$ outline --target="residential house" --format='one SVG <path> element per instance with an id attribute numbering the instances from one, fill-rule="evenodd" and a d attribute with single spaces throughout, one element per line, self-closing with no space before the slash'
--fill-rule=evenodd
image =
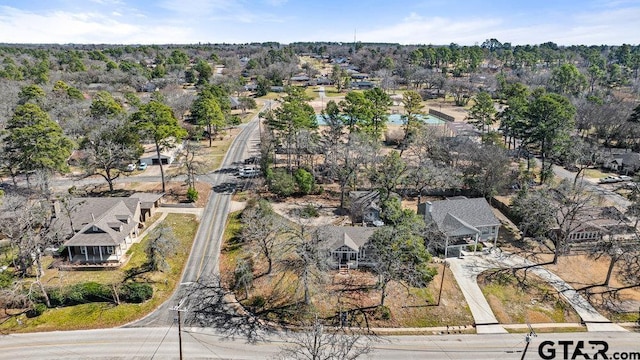
<path id="1" fill-rule="evenodd" d="M 54 203 L 54 225 L 63 233 L 67 233 L 71 236 L 63 245 L 68 257 L 68 266 L 75 267 L 90 266 L 105 267 L 121 265 L 125 259 L 126 252 L 139 233 L 141 210 L 139 198 L 130 198 L 115 197 L 111 198 L 73 198 L 64 209 L 61 203 Z"/>
<path id="2" fill-rule="evenodd" d="M 346 226 L 323 226 L 318 228 L 318 236 L 329 256 L 328 261 L 330 267 L 335 268 L 340 268 L 355 269 L 361 266 L 369 266 L 373 265 L 372 259 L 367 244 L 371 236 L 375 230 L 374 228 Z"/>
<path id="3" fill-rule="evenodd" d="M 174 146 L 161 149 L 160 154 L 160 158 L 163 165 L 167 165 L 172 164 L 179 152 L 182 148 L 182 143 L 175 143 L 174 141 Z M 149 165 L 159 165 L 158 156 L 157 156 L 155 144 L 143 144 L 144 154 L 139 158 L 140 163 L 145 163 Z"/>
<path id="4" fill-rule="evenodd" d="M 609 168 L 609 169 L 618 173 L 627 175 L 636 173 L 640 168 L 640 153 L 634 152 L 625 152 L 627 153 L 615 154 L 606 162 L 604 167 Z"/>
<path id="5" fill-rule="evenodd" d="M 381 211 L 380 204 L 380 195 L 378 191 L 352 191 L 349 193 L 350 213 L 352 223 L 373 224 L 377 224 L 382 221 L 380 217 Z"/>
<path id="6" fill-rule="evenodd" d="M 571 247 L 577 248 L 581 245 L 596 242 L 609 235 L 620 235 L 633 233 L 633 227 L 630 223 L 629 219 L 619 210 L 612 206 L 606 206 L 602 207 L 594 207 L 586 209 L 577 214 L 575 221 L 563 222 L 567 224 L 567 239 Z M 552 237 L 559 232 L 559 228 L 551 229 L 550 236 Z"/>
<path id="7" fill-rule="evenodd" d="M 418 208 L 418 213 L 423 215 L 427 223 L 433 222 L 445 236 L 444 253 L 445 257 L 461 255 L 461 251 L 471 246 L 475 250 L 479 242 L 493 242 L 494 247 L 497 241 L 499 228 L 501 224 L 494 214 L 492 208 L 484 198 L 476 198 L 457 197 L 439 201 L 421 203 Z"/>
<path id="8" fill-rule="evenodd" d="M 368 89 L 372 89 L 376 86 L 375 85 L 373 82 L 369 81 L 353 81 L 355 82 L 351 82 L 351 88 L 356 89 L 361 89 L 359 90 Z"/>

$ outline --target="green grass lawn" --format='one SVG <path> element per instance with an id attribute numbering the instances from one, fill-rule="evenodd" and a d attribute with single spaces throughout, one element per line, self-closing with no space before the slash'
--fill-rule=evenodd
<path id="1" fill-rule="evenodd" d="M 122 325 L 140 318 L 152 311 L 165 301 L 173 292 L 180 278 L 185 263 L 188 257 L 198 225 L 195 215 L 185 214 L 169 214 L 164 220 L 173 230 L 179 241 L 176 251 L 176 255 L 168 260 L 170 268 L 167 272 L 152 272 L 141 275 L 136 281 L 150 283 L 154 289 L 153 298 L 141 304 L 125 304 L 117 305 L 110 303 L 92 303 L 53 309 L 49 309 L 39 316 L 34 318 L 27 318 L 24 314 L 0 324 L 0 331 L 23 332 L 85 329 L 111 327 Z M 145 247 L 150 240 L 148 236 L 139 243 L 133 245 L 130 249 L 131 259 L 122 269 L 114 270 L 75 272 L 83 274 L 77 281 L 96 281 L 108 284 L 118 284 L 123 280 L 125 271 L 146 262 Z"/>

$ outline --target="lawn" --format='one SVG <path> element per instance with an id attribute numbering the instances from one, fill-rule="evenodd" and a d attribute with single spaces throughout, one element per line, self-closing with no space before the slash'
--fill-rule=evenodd
<path id="1" fill-rule="evenodd" d="M 584 172 L 584 176 L 588 178 L 597 179 L 603 178 L 609 176 L 619 176 L 616 174 L 603 172 L 597 169 L 585 169 Z"/>
<path id="2" fill-rule="evenodd" d="M 198 224 L 194 215 L 182 214 L 169 214 L 164 220 L 173 230 L 179 241 L 175 256 L 168 260 L 170 268 L 167 272 L 152 272 L 141 275 L 136 281 L 150 283 L 154 289 L 154 294 L 152 299 L 141 304 L 125 304 L 117 305 L 110 303 L 92 303 L 46 310 L 40 317 L 28 318 L 24 315 L 10 319 L 0 325 L 0 330 L 12 332 L 23 332 L 86 329 L 110 327 L 122 325 L 140 318 L 151 312 L 166 300 L 173 292 L 180 278 L 194 239 Z M 131 247 L 131 261 L 121 269 L 108 271 L 89 271 L 67 272 L 63 275 L 52 276 L 52 285 L 57 281 L 64 281 L 62 285 L 89 280 L 103 282 L 107 284 L 118 284 L 123 281 L 125 271 L 134 267 L 146 261 L 145 246 L 150 240 L 148 236 L 139 243 Z"/>
<path id="3" fill-rule="evenodd" d="M 559 295 L 555 289 L 532 274 L 528 274 L 526 283 L 522 283 L 517 280 L 523 278 L 522 270 L 517 272 L 518 278 L 509 271 L 495 271 L 491 270 L 478 275 L 478 283 L 490 306 L 499 322 L 504 324 L 545 323 L 562 323 L 571 322 L 576 323 L 580 321 L 579 317 L 568 303 Z"/>

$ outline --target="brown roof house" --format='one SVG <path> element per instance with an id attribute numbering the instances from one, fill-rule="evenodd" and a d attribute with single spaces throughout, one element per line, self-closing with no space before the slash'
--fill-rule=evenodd
<path id="1" fill-rule="evenodd" d="M 75 267 L 104 267 L 119 266 L 124 263 L 126 251 L 138 236 L 139 232 L 141 212 L 141 201 L 137 198 L 129 198 L 115 197 L 111 198 L 72 198 L 65 211 L 59 203 L 54 204 L 55 214 L 54 224 L 63 232 L 73 234 L 63 245 L 66 250 L 69 262 L 66 266 Z"/>
<path id="2" fill-rule="evenodd" d="M 494 214 L 486 199 L 478 198 L 455 197 L 446 200 L 422 203 L 418 208 L 418 213 L 423 214 L 426 222 L 434 222 L 438 229 L 444 234 L 446 239 L 443 247 L 445 258 L 449 256 L 459 256 L 464 249 L 471 246 L 475 250 L 479 242 L 493 242 L 494 247 L 497 240 L 499 228 L 501 224 Z"/>
<path id="3" fill-rule="evenodd" d="M 335 268 L 355 269 L 361 266 L 369 266 L 373 265 L 373 260 L 367 246 L 370 237 L 376 228 L 345 226 L 323 226 L 318 228 L 318 237 L 323 244 L 325 249 L 328 253 L 328 263 L 330 267 Z"/>

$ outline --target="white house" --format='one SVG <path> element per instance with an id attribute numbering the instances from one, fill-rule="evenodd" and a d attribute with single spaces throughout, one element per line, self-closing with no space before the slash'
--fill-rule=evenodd
<path id="1" fill-rule="evenodd" d="M 54 204 L 54 225 L 64 233 L 74 233 L 64 244 L 68 258 L 68 266 L 95 266 L 104 267 L 121 265 L 125 258 L 126 251 L 138 235 L 140 225 L 141 207 L 141 201 L 137 198 L 127 198 L 115 197 L 111 198 L 73 198 L 68 207 L 69 211 L 64 211 L 59 203 Z"/>
<path id="2" fill-rule="evenodd" d="M 497 241 L 499 228 L 501 224 L 494 214 L 485 198 L 477 198 L 469 199 L 465 197 L 458 197 L 440 201 L 428 202 L 419 205 L 418 213 L 423 214 L 426 222 L 434 222 L 437 227 L 446 237 L 444 248 L 445 257 L 459 255 L 461 250 L 471 246 L 475 250 L 479 242 L 493 242 L 494 247 Z"/>
<path id="3" fill-rule="evenodd" d="M 372 266 L 372 260 L 367 245 L 369 238 L 375 230 L 375 228 L 344 226 L 323 226 L 318 229 L 318 236 L 328 254 L 328 262 L 330 267 L 335 268 L 343 268 L 354 269 L 360 266 Z"/>

